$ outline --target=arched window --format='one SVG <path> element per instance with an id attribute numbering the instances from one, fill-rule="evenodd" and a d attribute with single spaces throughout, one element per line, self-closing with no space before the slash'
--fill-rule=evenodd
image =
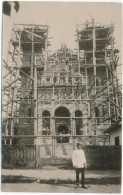
<path id="1" fill-rule="evenodd" d="M 96 106 L 95 109 L 95 117 L 99 117 L 99 110 Z M 100 121 L 99 118 L 96 119 L 97 123 L 101 122 Z"/>
<path id="2" fill-rule="evenodd" d="M 32 116 L 32 108 L 28 108 L 27 114 L 29 118 L 30 117 Z"/>
<path id="3" fill-rule="evenodd" d="M 46 110 L 44 112 L 43 110 L 42 117 L 43 117 L 42 120 L 42 129 L 43 127 L 42 134 L 45 135 L 49 135 L 50 133 L 50 112 Z"/>
<path id="4" fill-rule="evenodd" d="M 99 86 L 99 81 L 100 80 L 96 79 L 96 86 Z"/>
<path id="5" fill-rule="evenodd" d="M 82 122 L 82 118 L 77 118 L 75 119 L 76 127 L 76 135 L 80 135 L 83 134 L 82 131 L 82 124 L 83 126 Z M 75 113 L 75 117 L 82 117 L 82 112 L 80 110 L 76 110 Z"/>

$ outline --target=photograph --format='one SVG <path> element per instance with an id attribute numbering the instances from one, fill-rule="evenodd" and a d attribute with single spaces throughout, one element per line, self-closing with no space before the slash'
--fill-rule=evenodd
<path id="1" fill-rule="evenodd" d="M 2 1 L 1 19 L 2 17 L 1 30 L 1 117 L 1 192 L 58 193 L 93 193 L 122 194 L 122 85 L 122 1 L 116 1 L 113 2 L 93 1 L 88 2 L 80 1 Z"/>

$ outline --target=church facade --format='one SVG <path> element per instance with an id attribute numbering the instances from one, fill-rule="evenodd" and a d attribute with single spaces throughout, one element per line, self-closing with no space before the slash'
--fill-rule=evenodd
<path id="1" fill-rule="evenodd" d="M 14 35 L 11 44 L 13 55 L 9 64 L 14 72 L 9 88 L 10 92 L 9 96 L 12 95 L 13 101 L 7 105 L 7 113 L 4 128 L 3 136 L 5 143 L 18 144 L 30 144 L 46 146 L 46 145 L 52 148 L 58 146 L 63 143 L 73 147 L 77 141 L 85 145 L 99 145 L 110 144 L 109 139 L 109 134 L 104 131 L 117 121 L 121 116 L 120 101 L 118 97 L 120 93 L 118 86 L 116 71 L 118 59 L 117 55 L 118 51 L 114 47 L 114 43 L 113 32 L 114 28 L 112 25 L 106 26 L 95 26 L 94 21 L 89 22 L 91 23 L 86 22 L 83 27 L 77 27 L 76 33 L 77 43 L 77 48 L 76 52 L 68 48 L 65 43 L 62 44 L 60 49 L 53 53 L 49 54 L 48 51 L 48 45 L 50 44 L 48 40 L 48 26 L 38 25 L 16 25 L 13 33 Z"/>

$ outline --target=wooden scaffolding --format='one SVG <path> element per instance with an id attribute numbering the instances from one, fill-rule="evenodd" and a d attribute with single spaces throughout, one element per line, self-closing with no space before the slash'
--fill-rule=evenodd
<path id="1" fill-rule="evenodd" d="M 21 24 L 14 26 L 9 48 L 7 61 L 3 60 L 3 69 L 5 69 L 3 76 L 2 102 L 3 122 L 3 144 L 12 144 L 21 143 L 21 139 L 24 138 L 35 145 L 35 138 L 46 137 L 56 138 L 59 137 L 72 137 L 73 141 L 76 138 L 82 138 L 82 140 L 89 140 L 88 143 L 92 144 L 109 143 L 109 134 L 105 133 L 105 130 L 116 122 L 121 118 L 121 87 L 118 83 L 117 73 L 116 70 L 118 62 L 117 50 L 114 47 L 114 39 L 113 32 L 114 28 L 113 24 L 106 26 L 97 26 L 93 20 L 90 23 L 86 22 L 83 26 L 77 25 L 76 31 L 78 48 L 77 49 L 78 54 L 74 54 L 66 48 L 66 51 L 70 54 L 64 59 L 57 57 L 61 55 L 60 50 L 56 52 L 59 55 L 48 56 L 48 47 L 50 44 L 48 38 L 48 26 L 42 25 L 29 25 Z M 54 120 L 63 117 L 54 115 L 54 105 L 62 103 L 66 105 L 69 104 L 73 105 L 78 104 L 83 104 L 83 111 L 87 109 L 87 114 L 83 116 L 77 116 L 75 115 L 64 117 L 63 118 L 69 119 L 73 122 L 78 119 L 84 119 L 87 123 L 87 130 L 86 134 L 79 134 L 78 136 L 74 130 L 68 135 L 57 135 L 53 130 L 55 126 Z M 52 131 L 49 135 L 43 135 L 38 132 L 40 118 L 43 120 L 48 119 L 52 119 L 51 127 Z M 49 116 L 42 116 L 39 112 L 39 106 L 44 104 L 52 104 L 52 114 Z M 69 72 L 65 73 L 65 68 L 59 73 L 56 67 L 59 66 L 65 67 L 66 64 L 69 68 Z M 101 73 L 103 74 L 103 77 L 99 80 Z M 31 129 L 29 134 L 26 129 Z M 65 46 L 61 50 L 63 53 Z M 100 128 L 99 133 L 97 130 Z"/>

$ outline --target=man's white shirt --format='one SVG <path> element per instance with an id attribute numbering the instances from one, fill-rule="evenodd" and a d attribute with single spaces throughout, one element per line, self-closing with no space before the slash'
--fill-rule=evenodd
<path id="1" fill-rule="evenodd" d="M 86 160 L 85 155 L 83 150 L 74 150 L 72 156 L 72 162 L 74 167 L 79 168 L 84 168 L 86 163 Z"/>

